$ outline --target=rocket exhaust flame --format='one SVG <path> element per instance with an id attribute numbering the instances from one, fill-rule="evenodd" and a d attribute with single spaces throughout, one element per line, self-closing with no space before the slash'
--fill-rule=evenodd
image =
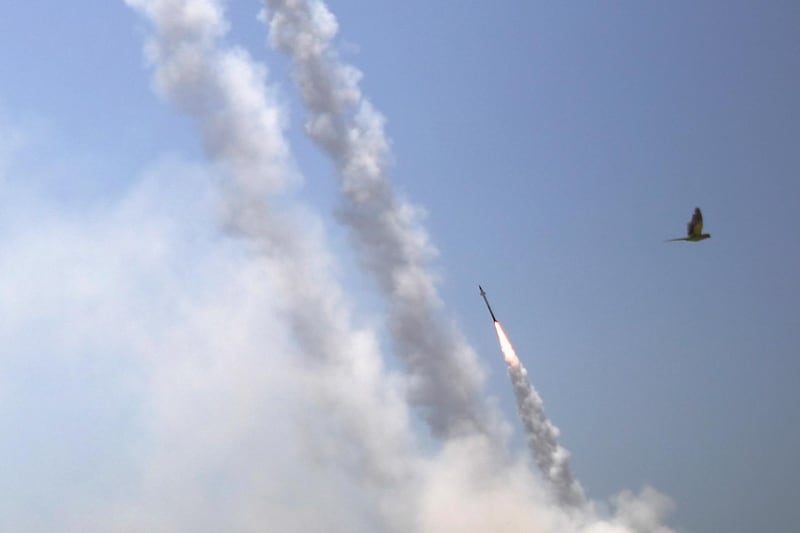
<path id="1" fill-rule="evenodd" d="M 550 484 L 559 502 L 564 506 L 579 507 L 586 501 L 580 483 L 573 479 L 568 462 L 569 452 L 558 444 L 559 429 L 549 421 L 544 411 L 543 401 L 528 379 L 527 374 L 500 322 L 495 320 L 494 324 L 502 353 L 507 364 L 520 418 L 526 431 L 529 448 L 546 481 Z"/>
<path id="2" fill-rule="evenodd" d="M 495 328 L 503 355 L 506 362 L 509 366 L 516 368 L 520 367 L 520 362 L 513 347 L 510 342 L 501 325 L 497 320 L 494 323 Z"/>

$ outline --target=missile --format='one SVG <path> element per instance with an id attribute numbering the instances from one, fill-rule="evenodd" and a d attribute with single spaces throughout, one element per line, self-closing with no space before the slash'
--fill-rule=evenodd
<path id="1" fill-rule="evenodd" d="M 487 298 L 486 293 L 480 285 L 479 286 L 480 294 L 483 298 L 486 304 L 488 310 L 490 314 L 493 321 L 493 322 L 497 322 L 497 320 L 494 315 L 491 307 L 489 303 Z"/>

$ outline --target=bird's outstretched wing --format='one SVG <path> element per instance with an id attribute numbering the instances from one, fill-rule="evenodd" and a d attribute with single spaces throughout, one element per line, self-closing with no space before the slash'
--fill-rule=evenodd
<path id="1" fill-rule="evenodd" d="M 687 225 L 687 231 L 688 237 L 698 237 L 702 234 L 703 226 L 703 220 L 701 211 L 699 208 L 695 208 L 691 221 Z"/>

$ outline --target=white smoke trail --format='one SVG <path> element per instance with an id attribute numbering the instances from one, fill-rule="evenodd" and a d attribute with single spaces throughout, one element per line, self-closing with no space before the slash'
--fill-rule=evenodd
<path id="1" fill-rule="evenodd" d="M 484 377 L 474 352 L 457 329 L 441 317 L 442 307 L 428 263 L 436 252 L 419 220 L 420 214 L 417 208 L 398 198 L 389 181 L 389 147 L 384 131 L 384 119 L 363 96 L 359 87 L 360 72 L 340 60 L 331 42 L 338 30 L 336 19 L 323 2 L 315 0 L 265 0 L 265 20 L 269 26 L 271 45 L 288 55 L 292 62 L 294 75 L 309 113 L 307 132 L 334 161 L 339 172 L 344 201 L 339 217 L 350 229 L 361 263 L 375 279 L 389 302 L 389 324 L 398 354 L 406 364 L 412 379 L 411 400 L 420 407 L 434 434 L 443 437 L 489 428 L 490 417 L 480 397 Z"/>
<path id="2" fill-rule="evenodd" d="M 560 503 L 570 506 L 579 506 L 586 502 L 579 482 L 573 479 L 569 465 L 569 452 L 558 443 L 559 429 L 550 422 L 545 413 L 543 401 L 528 379 L 526 370 L 518 358 L 511 343 L 499 322 L 495 320 L 494 324 L 503 355 L 508 367 L 508 371 L 517 403 L 518 411 L 527 435 L 528 444 L 536 462 L 546 480 L 553 489 Z"/>
<path id="3" fill-rule="evenodd" d="M 342 433 L 347 450 L 338 457 L 348 457 L 357 478 L 384 490 L 395 490 L 406 477 L 411 463 L 406 460 L 411 438 L 405 404 L 400 393 L 383 371 L 377 340 L 372 332 L 355 330 L 350 324 L 349 311 L 339 287 L 330 274 L 331 262 L 319 232 L 310 232 L 308 216 L 300 220 L 284 213 L 279 215 L 271 206 L 274 196 L 284 189 L 294 174 L 283 132 L 280 108 L 265 90 L 265 71 L 242 50 L 221 44 L 228 27 L 218 0 L 125 0 L 129 5 L 146 16 L 155 28 L 147 48 L 154 70 L 156 88 L 166 99 L 197 121 L 210 157 L 230 179 L 226 187 L 225 224 L 258 248 L 275 282 L 301 352 L 313 363 L 308 372 L 311 392 L 333 417 L 333 430 Z"/>

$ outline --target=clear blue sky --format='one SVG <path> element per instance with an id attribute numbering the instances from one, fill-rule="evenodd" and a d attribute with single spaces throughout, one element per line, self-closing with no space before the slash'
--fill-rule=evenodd
<path id="1" fill-rule="evenodd" d="M 339 20 L 342 57 L 364 72 L 363 91 L 387 118 L 397 190 L 429 212 L 425 222 L 438 249 L 442 299 L 490 373 L 487 388 L 513 422 L 515 409 L 502 358 L 476 286 L 482 283 L 572 456 L 573 471 L 591 497 L 602 500 L 623 489 L 652 485 L 676 502 L 670 523 L 681 530 L 700 532 L 796 532 L 800 438 L 800 308 L 798 200 L 800 196 L 800 4 L 791 1 L 613 2 L 375 2 L 332 0 L 328 4 Z M 102 226 L 103 208 L 131 190 L 156 160 L 202 158 L 201 146 L 191 124 L 154 96 L 142 49 L 147 27 L 122 1 L 67 4 L 30 0 L 5 7 L 0 22 L 0 217 L 1 268 L 11 269 L 14 246 L 64 213 L 92 212 L 90 227 Z M 48 462 L 73 465 L 135 452 L 136 431 L 117 416 L 127 408 L 126 398 L 112 391 L 114 408 L 103 409 L 104 387 L 82 371 L 76 383 L 60 366 L 48 376 L 29 354 L 50 357 L 31 334 L 0 328 L 7 355 L 0 355 L 1 421 L 20 430 L 4 435 L 0 450 L 24 477 Z M 297 194 L 328 219 L 337 202 L 333 170 L 302 134 L 303 115 L 285 59 L 267 47 L 264 26 L 255 19 L 260 3 L 236 1 L 230 10 L 232 41 L 266 64 L 289 110 L 291 148 L 308 184 Z M 47 313 L 21 311 L 50 282 L 30 280 L 21 267 L 0 275 L 21 282 L 17 301 L 6 283 L 0 320 L 33 331 L 66 314 L 66 302 L 54 302 Z M 663 244 L 664 239 L 681 236 L 695 206 L 702 207 L 710 241 Z M 367 310 L 375 305 L 356 272 L 345 275 Z M 40 428 L 55 419 L 65 420 L 66 448 L 50 449 L 61 433 Z M 116 375 L 129 371 L 104 360 L 87 368 Z M 22 482 L 33 498 L 59 498 L 58 485 L 41 492 Z M 85 432 L 103 431 L 95 454 Z M 160 283 L 157 268 L 145 284 L 157 294 Z M 0 495 L 13 494 L 16 486 L 4 475 Z M 330 228 L 336 246 L 345 247 L 336 227 Z M 193 249 L 186 253 L 214 257 L 214 251 Z M 190 221 L 197 207 L 181 206 Z M 514 446 L 523 447 L 518 427 Z"/>

